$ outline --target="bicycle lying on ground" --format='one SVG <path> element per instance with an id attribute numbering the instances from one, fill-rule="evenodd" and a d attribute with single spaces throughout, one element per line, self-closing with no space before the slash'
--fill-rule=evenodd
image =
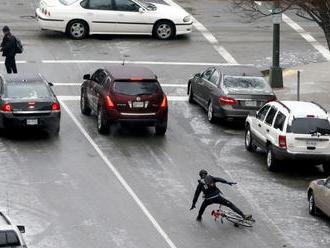
<path id="1" fill-rule="evenodd" d="M 241 217 L 241 216 L 229 209 L 222 209 L 222 206 L 220 205 L 218 210 L 213 210 L 211 214 L 216 222 L 219 218 L 221 222 L 223 225 L 223 219 L 225 219 L 230 222 L 234 224 L 235 227 L 243 226 L 246 227 L 253 227 L 253 225 L 255 222 L 255 220 L 253 218 L 249 219 L 245 219 Z"/>

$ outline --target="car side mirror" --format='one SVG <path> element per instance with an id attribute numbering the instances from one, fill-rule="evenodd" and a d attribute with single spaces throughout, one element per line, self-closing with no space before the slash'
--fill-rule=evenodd
<path id="1" fill-rule="evenodd" d="M 91 77 L 90 74 L 85 74 L 83 77 L 84 80 L 90 80 Z"/>
<path id="2" fill-rule="evenodd" d="M 194 77 L 201 78 L 201 73 L 198 73 L 194 75 L 196 76 Z"/>
<path id="3" fill-rule="evenodd" d="M 51 82 L 48 82 L 48 85 L 52 87 L 55 85 Z"/>
<path id="4" fill-rule="evenodd" d="M 138 10 L 139 13 L 144 13 L 145 11 L 141 6 Z"/>
<path id="5" fill-rule="evenodd" d="M 25 233 L 25 226 L 19 225 L 17 226 L 18 230 L 22 233 Z"/>

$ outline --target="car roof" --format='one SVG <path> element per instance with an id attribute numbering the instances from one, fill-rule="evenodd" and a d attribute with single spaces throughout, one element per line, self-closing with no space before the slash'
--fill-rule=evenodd
<path id="1" fill-rule="evenodd" d="M 277 106 L 279 106 L 288 110 L 289 110 L 290 114 L 296 117 L 306 117 L 307 115 L 311 115 L 316 116 L 320 118 L 328 118 L 328 115 L 326 110 L 321 106 L 316 103 L 312 102 L 296 101 L 283 101 L 279 102 L 276 102 Z"/>
<path id="2" fill-rule="evenodd" d="M 43 82 L 45 81 L 41 74 L 34 74 L 30 73 L 32 74 L 18 74 L 2 75 L 3 78 L 5 83 L 9 83 L 26 82 Z"/>
<path id="3" fill-rule="evenodd" d="M 149 69 L 145 67 L 137 66 L 131 66 L 123 65 L 125 66 L 120 65 L 122 66 L 111 66 L 104 68 L 113 76 L 114 80 L 119 79 L 127 79 L 137 77 L 142 78 L 146 80 L 156 80 L 157 76 Z"/>
<path id="4" fill-rule="evenodd" d="M 263 77 L 263 75 L 260 70 L 256 67 L 252 65 L 221 65 L 217 67 L 223 74 L 233 76 L 246 76 Z"/>

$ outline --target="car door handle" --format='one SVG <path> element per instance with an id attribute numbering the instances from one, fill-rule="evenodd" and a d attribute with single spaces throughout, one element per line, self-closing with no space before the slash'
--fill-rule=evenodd
<path id="1" fill-rule="evenodd" d="M 258 127 L 261 127 L 261 124 L 258 124 Z"/>

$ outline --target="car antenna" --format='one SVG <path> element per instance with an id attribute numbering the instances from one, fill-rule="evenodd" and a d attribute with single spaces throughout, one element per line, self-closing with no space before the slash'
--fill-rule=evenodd
<path id="1" fill-rule="evenodd" d="M 125 64 L 126 57 L 127 59 L 129 57 L 129 55 L 125 55 L 124 53 L 123 58 L 122 66 L 126 65 Z"/>
<path id="2" fill-rule="evenodd" d="M 7 215 L 8 217 L 10 213 L 9 212 L 9 196 L 7 191 L 6 194 L 6 201 L 7 205 L 6 203 L 7 207 L 6 205 L 7 209 Z"/>

